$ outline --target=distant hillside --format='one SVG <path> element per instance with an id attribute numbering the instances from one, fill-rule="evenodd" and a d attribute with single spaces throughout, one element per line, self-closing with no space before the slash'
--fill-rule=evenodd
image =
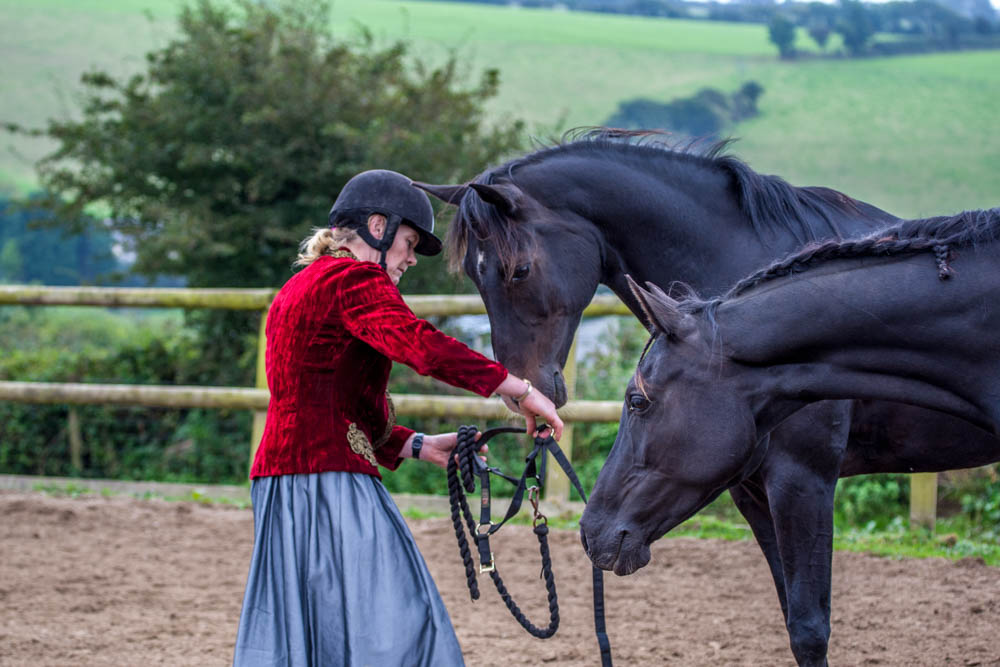
<path id="1" fill-rule="evenodd" d="M 672 0 L 457 0 L 467 3 L 571 10 L 672 18 L 699 18 L 720 19 L 721 15 L 742 16 L 744 20 L 766 22 L 768 16 L 778 5 L 772 0 L 729 0 L 725 2 Z M 931 0 L 954 11 L 961 16 L 972 19 L 982 17 L 992 20 L 996 19 L 996 12 L 989 0 Z M 746 11 L 726 12 L 734 7 L 761 7 L 761 12 Z M 780 3 L 784 9 L 791 4 L 792 0 Z M 800 1 L 800 5 L 809 4 Z"/>
<path id="2" fill-rule="evenodd" d="M 452 48 L 464 55 L 470 77 L 486 66 L 501 69 L 501 96 L 490 105 L 492 114 L 513 114 L 528 120 L 536 136 L 547 137 L 574 126 L 598 124 L 614 113 L 622 101 L 641 97 L 665 103 L 709 87 L 730 91 L 751 78 L 768 91 L 759 101 L 760 116 L 741 122 L 735 152 L 761 172 L 779 174 L 796 185 L 814 184 L 835 187 L 900 215 L 918 216 L 1000 204 L 1000 133 L 996 132 L 996 102 L 1000 97 L 1000 51 L 964 52 L 909 57 L 779 62 L 765 27 L 755 24 L 678 20 L 468 4 L 374 0 L 338 0 L 333 4 L 335 27 L 345 39 L 357 38 L 358 22 L 370 27 L 377 39 L 409 38 L 415 55 L 434 62 Z M 123 72 L 141 70 L 144 50 L 165 44 L 173 32 L 174 0 L 0 0 L 0 20 L 6 29 L 0 57 L 15 66 L 4 68 L 0 119 L 29 124 L 73 113 L 75 80 L 92 65 Z M 23 189 L 32 184 L 31 160 L 43 152 L 41 145 L 5 137 L 0 154 L 0 183 Z M 803 32 L 795 47 L 805 51 L 817 48 Z"/>

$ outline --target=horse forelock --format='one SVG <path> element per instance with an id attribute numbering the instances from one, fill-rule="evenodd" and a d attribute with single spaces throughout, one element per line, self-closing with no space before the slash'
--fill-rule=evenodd
<path id="1" fill-rule="evenodd" d="M 506 277 L 510 277 L 524 241 L 524 234 L 520 233 L 517 225 L 495 206 L 485 201 L 471 190 L 462 199 L 449 228 L 446 240 L 450 266 L 453 271 L 458 270 L 465 264 L 474 239 L 480 251 L 487 245 L 496 254 Z M 492 185 L 497 182 L 495 169 L 485 172 L 475 179 L 476 183 Z M 480 259 L 474 265 L 482 265 Z"/>

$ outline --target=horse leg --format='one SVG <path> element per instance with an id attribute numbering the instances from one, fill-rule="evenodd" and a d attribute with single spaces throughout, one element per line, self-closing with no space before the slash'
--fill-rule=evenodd
<path id="1" fill-rule="evenodd" d="M 729 489 L 730 495 L 739 510 L 748 523 L 769 566 L 784 618 L 787 623 L 787 607 L 783 569 L 769 503 L 762 481 L 756 473 L 742 483 Z"/>
<path id="2" fill-rule="evenodd" d="M 792 651 L 799 665 L 825 665 L 830 631 L 830 616 L 834 494 L 841 461 L 844 455 L 850 419 L 850 404 L 846 402 L 823 402 L 800 411 L 772 434 L 771 446 L 760 472 L 770 507 L 785 589 L 786 605 L 786 622 Z"/>

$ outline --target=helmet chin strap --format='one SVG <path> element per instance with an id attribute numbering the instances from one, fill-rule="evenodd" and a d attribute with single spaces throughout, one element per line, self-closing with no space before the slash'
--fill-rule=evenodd
<path id="1" fill-rule="evenodd" d="M 380 257 L 379 264 L 383 270 L 387 270 L 386 258 L 387 252 L 392 245 L 399 227 L 402 222 L 402 218 L 395 214 L 389 214 L 385 216 L 387 220 L 385 229 L 381 239 L 374 237 L 369 230 L 367 224 L 360 225 L 356 230 L 358 234 L 367 244 L 380 252 Z"/>

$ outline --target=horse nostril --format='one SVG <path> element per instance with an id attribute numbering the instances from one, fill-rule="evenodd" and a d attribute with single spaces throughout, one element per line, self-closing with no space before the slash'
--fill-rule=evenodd
<path id="1" fill-rule="evenodd" d="M 567 402 L 567 390 L 564 379 L 560 371 L 556 370 L 553 374 L 553 394 L 551 397 L 557 408 L 561 407 Z"/>
<path id="2" fill-rule="evenodd" d="M 586 535 L 581 527 L 580 536 L 581 542 L 585 552 L 589 553 L 589 548 L 587 540 Z"/>

